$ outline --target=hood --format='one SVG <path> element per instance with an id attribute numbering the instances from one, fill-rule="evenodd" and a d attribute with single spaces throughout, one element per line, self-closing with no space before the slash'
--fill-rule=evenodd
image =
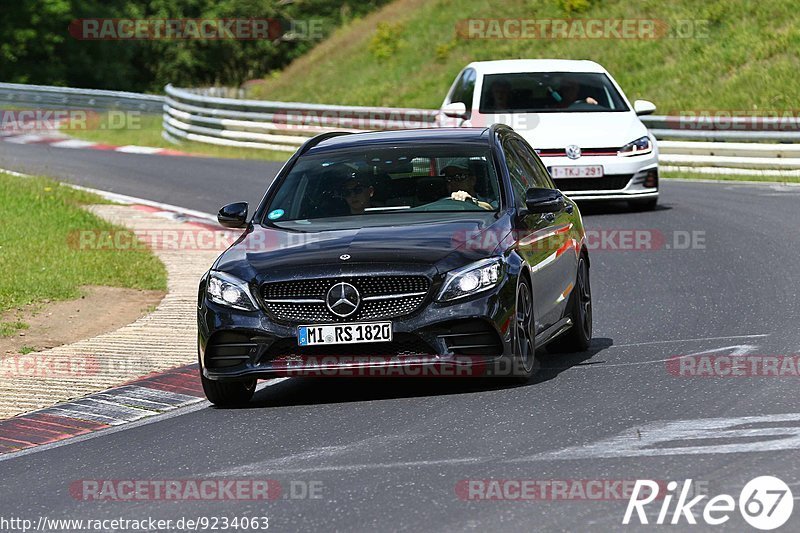
<path id="1" fill-rule="evenodd" d="M 308 230 L 298 231 L 254 225 L 232 246 L 221 255 L 214 268 L 231 273 L 242 279 L 269 276 L 296 276 L 304 271 L 311 272 L 317 267 L 330 272 L 330 267 L 365 270 L 400 264 L 414 264 L 425 270 L 432 268 L 450 270 L 449 264 L 460 265 L 489 256 L 495 249 L 491 246 L 469 246 L 475 235 L 502 233 L 508 226 L 508 218 L 491 213 L 477 213 L 455 219 L 423 221 L 419 223 L 346 229 L 324 229 L 313 231 L 315 223 L 308 224 Z M 346 261 L 339 258 L 344 254 L 350 256 Z"/>
<path id="2" fill-rule="evenodd" d="M 547 149 L 564 148 L 569 145 L 576 145 L 582 148 L 620 147 L 647 134 L 647 129 L 634 112 L 596 112 L 576 113 L 534 113 L 515 117 L 513 127 L 534 149 Z"/>

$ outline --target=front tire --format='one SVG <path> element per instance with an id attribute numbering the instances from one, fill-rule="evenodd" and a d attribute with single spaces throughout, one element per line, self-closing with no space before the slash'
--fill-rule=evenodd
<path id="1" fill-rule="evenodd" d="M 218 381 L 209 379 L 204 376 L 201 368 L 201 381 L 203 389 L 207 399 L 216 406 L 221 407 L 235 407 L 244 405 L 248 403 L 254 394 L 256 385 L 256 379 L 241 381 Z"/>
<path id="2" fill-rule="evenodd" d="M 521 277 L 517 290 L 514 325 L 514 351 L 512 363 L 512 375 L 515 381 L 522 384 L 527 383 L 539 368 L 539 362 L 535 354 L 535 340 L 533 334 L 534 326 L 533 301 L 531 288 L 527 278 Z"/>
<path id="3" fill-rule="evenodd" d="M 573 323 L 569 330 L 549 345 L 549 351 L 560 352 L 582 352 L 587 350 L 591 341 L 593 328 L 592 321 L 592 302 L 588 260 L 583 252 L 579 259 L 575 286 L 570 296 L 568 307 L 570 317 Z"/>

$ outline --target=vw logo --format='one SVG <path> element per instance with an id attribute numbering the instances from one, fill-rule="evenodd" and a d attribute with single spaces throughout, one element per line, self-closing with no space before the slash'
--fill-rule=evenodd
<path id="1" fill-rule="evenodd" d="M 329 310 L 334 314 L 343 318 L 350 316 L 356 311 L 360 303 L 361 299 L 359 292 L 353 285 L 341 281 L 330 288 L 326 296 L 326 304 Z"/>
<path id="2" fill-rule="evenodd" d="M 577 159 L 581 157 L 581 148 L 576 145 L 570 145 L 566 147 L 566 154 L 569 159 Z"/>
<path id="3" fill-rule="evenodd" d="M 352 257 L 348 254 L 343 254 L 339 256 L 339 259 L 343 261 L 349 260 Z"/>

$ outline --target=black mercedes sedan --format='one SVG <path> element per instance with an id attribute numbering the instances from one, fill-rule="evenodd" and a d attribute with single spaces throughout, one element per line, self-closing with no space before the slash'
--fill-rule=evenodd
<path id="1" fill-rule="evenodd" d="M 220 209 L 218 220 L 225 227 L 245 229 L 237 241 L 218 258 L 200 282 L 198 298 L 198 351 L 202 384 L 209 401 L 220 406 L 243 404 L 252 397 L 257 380 L 282 376 L 502 376 L 526 382 L 539 368 L 536 350 L 544 346 L 557 351 L 586 351 L 592 335 L 592 308 L 588 257 L 582 220 L 576 204 L 557 189 L 542 162 L 524 139 L 507 126 L 495 125 L 489 128 L 449 128 L 361 133 L 326 133 L 309 140 L 287 161 L 250 217 L 247 203 L 233 203 Z"/>

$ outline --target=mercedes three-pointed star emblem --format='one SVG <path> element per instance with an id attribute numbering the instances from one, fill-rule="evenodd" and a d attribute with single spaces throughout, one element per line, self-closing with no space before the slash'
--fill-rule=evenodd
<path id="1" fill-rule="evenodd" d="M 359 292 L 352 284 L 341 282 L 332 286 L 329 290 L 326 296 L 326 303 L 329 310 L 334 314 L 343 318 L 350 316 L 357 310 L 361 300 Z"/>

